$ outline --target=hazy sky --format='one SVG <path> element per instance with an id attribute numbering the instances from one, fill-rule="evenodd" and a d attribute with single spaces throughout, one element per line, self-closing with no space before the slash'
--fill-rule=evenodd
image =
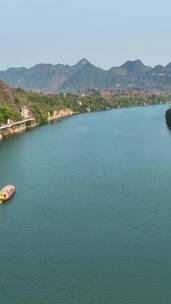
<path id="1" fill-rule="evenodd" d="M 112 66 L 119 65 L 128 59 L 133 60 L 139 58 L 144 61 L 144 63 L 152 66 L 159 63 L 166 64 L 171 61 L 171 0 L 78 0 L 0 0 L 0 69 L 4 69 L 11 66 L 31 66 L 38 63 L 65 63 L 74 64 L 80 59 L 85 57 L 95 64 L 104 68 L 108 68 Z"/>

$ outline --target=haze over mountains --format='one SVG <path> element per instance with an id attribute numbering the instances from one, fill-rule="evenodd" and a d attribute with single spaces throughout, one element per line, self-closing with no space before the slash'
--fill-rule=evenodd
<path id="1" fill-rule="evenodd" d="M 109 89 L 113 90 L 120 89 L 136 88 L 149 89 L 171 89 L 171 62 L 166 66 L 158 65 L 153 68 L 149 66 L 144 65 L 142 61 L 138 60 L 125 62 L 124 64 L 118 67 L 112 67 L 111 69 L 107 70 L 97 67 L 91 63 L 87 59 L 83 59 L 73 66 L 60 64 L 55 65 L 49 64 L 38 64 L 28 69 L 23 67 L 19 68 L 10 68 L 4 71 L 0 71 L 0 79 L 5 81 L 13 87 L 19 87 L 30 90 L 46 91 L 53 92 L 60 91 L 69 92 L 85 89 L 97 89 L 95 90 Z"/>

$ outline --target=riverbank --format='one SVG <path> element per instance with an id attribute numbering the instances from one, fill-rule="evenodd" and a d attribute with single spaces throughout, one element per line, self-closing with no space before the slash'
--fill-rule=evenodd
<path id="1" fill-rule="evenodd" d="M 0 141 L 5 137 L 18 134 L 23 132 L 27 130 L 28 129 L 36 127 L 37 125 L 34 118 L 30 118 L 28 119 L 27 119 L 19 121 L 13 123 L 9 123 L 0 127 Z"/>
<path id="2" fill-rule="evenodd" d="M 25 132 L 26 130 L 40 126 L 40 123 L 36 122 L 34 118 L 29 118 L 24 120 L 18 121 L 14 123 L 7 124 L 0 127 L 0 141 L 5 137 L 7 137 L 19 134 Z M 79 113 L 75 113 L 69 109 L 65 109 L 65 110 L 58 111 L 54 111 L 52 115 L 49 114 L 47 122 L 51 122 L 57 120 L 65 118 L 72 115 L 78 114 Z"/>
<path id="3" fill-rule="evenodd" d="M 169 108 L 166 112 L 165 114 L 166 122 L 169 128 L 171 129 L 171 108 Z"/>
<path id="4" fill-rule="evenodd" d="M 89 109 L 85 109 L 87 110 L 84 112 L 73 112 L 71 109 L 67 108 L 59 111 L 54 111 L 50 114 L 49 112 L 48 115 L 47 122 L 41 123 L 36 122 L 35 118 L 31 118 L 20 121 L 2 126 L 0 128 L 0 140 L 1 142 L 4 137 L 8 137 L 16 135 L 24 132 L 28 130 L 28 129 L 35 128 L 42 125 L 43 124 L 52 122 L 58 120 L 64 119 L 64 118 L 78 114 L 89 112 L 93 112 Z M 104 111 L 108 110 L 126 108 L 131 108 L 136 107 L 138 106 L 133 105 L 130 105 L 126 106 L 121 106 L 106 108 L 99 111 Z M 138 107 L 142 107 L 149 106 L 155 104 L 139 104 Z M 154 105 L 166 104 L 168 103 L 160 102 L 159 103 Z M 169 106 L 170 102 L 168 102 Z M 170 110 L 168 110 L 169 112 L 170 114 Z"/>
<path id="5" fill-rule="evenodd" d="M 137 106 L 143 106 L 169 103 L 171 100 L 171 93 L 168 92 L 152 94 L 148 92 L 131 91 L 123 92 L 116 92 L 111 95 L 104 96 L 99 93 L 101 92 L 91 91 L 87 94 L 83 94 L 80 92 L 73 94 L 68 93 L 44 94 L 39 92 L 25 91 L 19 88 L 17 89 L 13 89 L 0 80 L 0 137 L 9 136 L 23 132 L 29 128 L 38 126 L 42 124 L 67 117 L 75 114 L 89 112 L 93 112 L 107 110 L 118 108 L 125 108 Z M 35 120 L 31 124 L 27 123 L 23 123 L 23 121 L 31 119 Z"/>

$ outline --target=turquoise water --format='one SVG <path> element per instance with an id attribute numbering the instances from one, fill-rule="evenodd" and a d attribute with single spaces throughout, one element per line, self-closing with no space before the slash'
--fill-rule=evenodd
<path id="1" fill-rule="evenodd" d="M 5 304 L 88 304 L 106 304 L 110 303 L 122 304 L 159 304 L 171 303 L 171 133 L 166 127 L 164 117 L 168 105 L 162 105 L 139 108 L 123 109 L 75 116 L 31 131 L 0 143 L 0 186 L 10 183 L 16 184 L 17 192 L 14 198 L 5 206 L 0 206 L 0 303 Z"/>

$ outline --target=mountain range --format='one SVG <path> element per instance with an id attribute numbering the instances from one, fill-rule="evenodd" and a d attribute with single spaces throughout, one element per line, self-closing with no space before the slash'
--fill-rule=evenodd
<path id="1" fill-rule="evenodd" d="M 57 65 L 47 64 L 39 64 L 29 68 L 22 67 L 20 68 L 10 68 L 4 71 L 0 71 L 0 79 L 7 82 L 10 85 L 14 87 L 20 87 L 24 89 L 46 92 L 55 92 L 59 91 L 68 92 L 91 89 L 100 90 L 106 89 L 115 90 L 133 88 L 171 90 L 171 62 L 166 66 L 158 65 L 153 68 L 149 66 L 144 65 L 141 60 L 127 61 L 122 65 L 117 67 L 113 67 L 108 70 L 105 70 L 94 65 L 86 59 L 82 59 L 77 64 L 73 65 L 55 64 Z"/>

